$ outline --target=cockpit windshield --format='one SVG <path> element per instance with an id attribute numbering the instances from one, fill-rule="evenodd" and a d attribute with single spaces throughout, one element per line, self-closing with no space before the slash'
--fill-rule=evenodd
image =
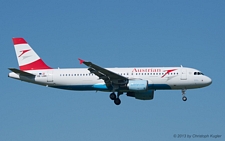
<path id="1" fill-rule="evenodd" d="M 194 72 L 194 75 L 205 75 L 201 72 Z"/>

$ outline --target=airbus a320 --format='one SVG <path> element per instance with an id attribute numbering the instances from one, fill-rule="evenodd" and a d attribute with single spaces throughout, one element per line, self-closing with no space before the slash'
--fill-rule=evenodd
<path id="1" fill-rule="evenodd" d="M 9 77 L 23 81 L 36 84 L 54 88 L 69 90 L 84 91 L 101 91 L 110 93 L 109 97 L 117 105 L 121 105 L 120 95 L 125 94 L 130 97 L 133 97 L 140 100 L 152 100 L 154 97 L 154 92 L 157 90 L 181 90 L 182 94 L 182 100 L 185 101 L 187 100 L 185 93 L 187 89 L 193 89 L 205 87 L 210 85 L 212 81 L 209 77 L 205 75 L 200 71 L 196 69 L 184 67 L 141 67 L 119 68 L 104 68 L 91 62 L 80 59 L 79 58 L 80 64 L 85 64 L 88 68 L 67 68 L 63 69 L 59 68 L 54 69 L 48 66 L 36 53 L 26 41 L 22 38 L 13 38 L 13 41 L 17 59 L 19 65 L 19 69 L 15 68 L 8 68 L 12 71 L 8 75 Z"/>

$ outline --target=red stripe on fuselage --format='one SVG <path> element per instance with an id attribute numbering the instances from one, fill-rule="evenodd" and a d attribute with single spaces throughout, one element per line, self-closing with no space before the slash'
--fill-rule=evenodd
<path id="1" fill-rule="evenodd" d="M 32 70 L 47 69 L 53 69 L 51 68 L 45 64 L 42 60 L 43 59 L 40 59 L 36 61 L 26 65 L 20 66 L 20 70 Z"/>
<path id="2" fill-rule="evenodd" d="M 21 44 L 27 44 L 27 42 L 22 38 L 14 38 L 12 39 L 14 44 L 14 45 Z"/>

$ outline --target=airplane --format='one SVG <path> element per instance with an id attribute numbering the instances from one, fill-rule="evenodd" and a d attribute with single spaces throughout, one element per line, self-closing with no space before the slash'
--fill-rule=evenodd
<path id="1" fill-rule="evenodd" d="M 24 38 L 12 38 L 19 66 L 19 69 L 15 68 L 9 68 L 12 72 L 8 73 L 8 77 L 23 81 L 40 85 L 48 87 L 56 88 L 68 90 L 87 91 L 97 91 L 108 92 L 110 93 L 109 97 L 117 105 L 121 105 L 120 95 L 126 93 L 127 96 L 135 98 L 141 100 L 152 100 L 154 97 L 154 92 L 157 90 L 181 90 L 182 94 L 182 100 L 185 101 L 187 100 L 185 93 L 187 89 L 193 89 L 205 87 L 210 85 L 212 81 L 209 77 L 205 75 L 200 71 L 196 69 L 181 66 L 179 67 L 140 67 L 118 68 L 104 68 L 97 65 L 91 62 L 79 59 L 80 64 L 83 64 L 87 66 L 87 68 L 60 68 L 54 69 L 50 67 L 42 60 L 25 40 Z"/>

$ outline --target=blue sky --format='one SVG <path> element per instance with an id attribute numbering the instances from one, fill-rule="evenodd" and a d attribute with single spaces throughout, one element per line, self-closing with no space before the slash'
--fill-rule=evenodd
<path id="1" fill-rule="evenodd" d="M 191 0 L 185 1 L 110 1 L 55 1 L 7 1 L 1 2 L 0 14 L 1 18 L 0 26 L 1 52 L 0 58 L 1 62 L 0 127 L 0 140 L 47 141 L 52 140 L 56 141 L 67 140 L 91 140 L 95 141 L 104 140 L 128 140 L 132 141 L 141 140 L 147 141 L 152 140 L 162 141 L 167 140 L 175 140 L 173 134 L 199 134 L 203 135 L 218 134 L 223 136 L 216 141 L 224 140 L 225 134 L 225 103 L 223 71 L 225 67 L 224 59 L 225 43 L 225 1 L 220 0 L 214 1 L 195 1 Z M 109 97 L 109 93 L 69 91 L 48 88 L 19 81 L 8 78 L 9 67 L 18 67 L 11 37 L 24 37 L 27 41 L 49 66 L 63 68 L 86 67 L 79 64 L 78 58 L 89 60 L 103 67 L 174 66 L 184 66 L 198 69 L 213 79 L 213 84 L 205 88 L 187 91 L 188 102 L 181 101 L 181 91 L 156 91 L 154 101 L 142 101 L 122 95 L 122 104 L 116 107 Z M 212 140 L 211 137 L 204 140 Z M 192 138 L 189 140 L 197 140 Z"/>

